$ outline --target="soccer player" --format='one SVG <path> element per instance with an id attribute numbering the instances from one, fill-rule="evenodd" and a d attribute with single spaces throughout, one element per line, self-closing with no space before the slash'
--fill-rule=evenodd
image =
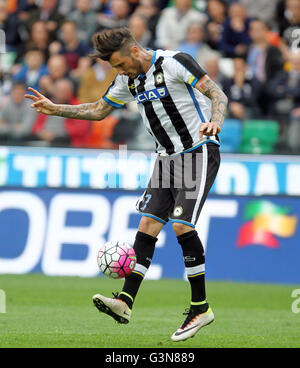
<path id="1" fill-rule="evenodd" d="M 217 174 L 220 162 L 218 133 L 220 132 L 226 112 L 227 97 L 192 57 L 185 53 L 159 50 L 155 51 L 146 49 L 140 46 L 127 28 L 105 30 L 92 36 L 95 50 L 93 57 L 108 61 L 118 72 L 116 78 L 104 96 L 97 102 L 72 106 L 55 104 L 38 92 L 30 88 L 34 95 L 25 95 L 33 100 L 32 107 L 40 113 L 78 119 L 101 120 L 111 113 L 113 109 L 122 107 L 130 101 L 136 101 L 146 127 L 156 143 L 157 160 L 147 189 L 136 205 L 142 216 L 133 247 L 137 257 L 137 263 L 133 272 L 126 278 L 121 293 L 114 294 L 114 299 L 97 294 L 92 298 L 98 310 L 111 316 L 119 323 L 128 323 L 135 298 L 151 262 L 158 235 L 165 224 L 170 221 L 182 250 L 187 276 L 191 289 L 191 302 L 184 321 L 171 337 L 173 341 L 185 340 L 195 335 L 199 329 L 213 322 L 214 314 L 206 299 L 205 282 L 205 258 L 203 246 L 194 228 L 205 200 Z"/>

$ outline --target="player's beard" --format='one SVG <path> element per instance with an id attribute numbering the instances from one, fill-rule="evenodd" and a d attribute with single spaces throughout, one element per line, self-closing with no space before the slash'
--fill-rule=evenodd
<path id="1" fill-rule="evenodd" d="M 133 73 L 130 73 L 129 77 L 133 79 L 136 79 L 139 75 L 143 73 L 142 65 L 141 61 L 138 60 L 133 58 L 133 68 L 137 71 Z"/>

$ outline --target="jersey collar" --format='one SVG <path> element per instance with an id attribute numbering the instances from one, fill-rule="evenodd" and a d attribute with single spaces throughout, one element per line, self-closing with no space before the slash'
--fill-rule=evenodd
<path id="1" fill-rule="evenodd" d="M 156 59 L 156 51 L 153 51 L 153 55 L 151 63 L 151 66 L 155 63 Z"/>

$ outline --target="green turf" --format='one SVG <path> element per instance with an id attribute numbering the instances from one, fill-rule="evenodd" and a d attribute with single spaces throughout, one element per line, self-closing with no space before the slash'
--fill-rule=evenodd
<path id="1" fill-rule="evenodd" d="M 292 299 L 291 294 L 292 290 L 300 287 L 256 284 L 246 284 L 218 282 L 207 282 L 208 299 L 215 313 L 215 322 L 209 326 L 204 328 L 192 339 L 179 343 L 170 342 L 170 335 L 176 330 L 183 320 L 182 312 L 188 307 L 189 295 L 189 286 L 187 282 L 174 280 L 144 281 L 137 298 L 130 325 L 118 325 L 109 317 L 98 312 L 92 304 L 91 299 L 92 295 L 99 292 L 109 296 L 111 292 L 120 289 L 122 281 L 103 278 L 75 278 L 49 277 L 38 275 L 28 275 L 22 276 L 0 275 L 0 288 L 6 292 L 7 300 L 7 314 L 0 314 L 0 347 L 144 347 L 154 348 L 167 347 L 300 347 L 300 314 L 294 314 L 291 310 Z"/>

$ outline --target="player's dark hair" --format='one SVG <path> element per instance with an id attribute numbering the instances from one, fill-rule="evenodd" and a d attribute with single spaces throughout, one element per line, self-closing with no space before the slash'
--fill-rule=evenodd
<path id="1" fill-rule="evenodd" d="M 123 27 L 121 28 L 111 29 L 107 29 L 95 34 L 92 38 L 92 40 L 95 51 L 94 53 L 89 55 L 92 58 L 99 58 L 106 61 L 109 61 L 113 53 L 117 51 L 124 52 L 129 52 L 130 46 L 134 45 L 139 46 L 137 42 L 132 34 L 128 28 Z"/>

